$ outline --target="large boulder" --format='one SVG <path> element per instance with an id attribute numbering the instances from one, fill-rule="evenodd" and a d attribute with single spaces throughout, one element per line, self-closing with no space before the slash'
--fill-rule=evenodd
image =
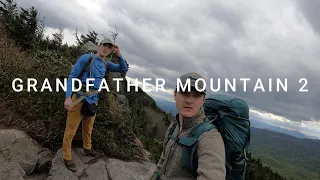
<path id="1" fill-rule="evenodd" d="M 24 133 L 24 132 L 12 129 L 7 129 L 9 130 L 0 130 L 0 156 L 2 156 L 2 161 L 13 164 L 16 163 L 21 167 L 26 174 L 31 174 L 35 169 L 38 162 L 38 156 L 42 149 L 34 140 Z M 0 169 L 3 167 L 5 166 L 1 166 Z"/>
<path id="2" fill-rule="evenodd" d="M 11 162 L 7 163 L 1 163 L 0 170 L 0 180 L 12 180 L 10 179 L 19 180 L 24 180 L 25 172 L 17 162 Z"/>
<path id="3" fill-rule="evenodd" d="M 35 172 L 47 171 L 45 167 L 50 166 L 51 160 L 51 151 L 38 145 L 36 141 L 35 141 L 22 131 L 14 129 L 1 129 L 0 132 L 0 178 L 5 180 L 10 179 L 23 179 L 27 176 Z"/>

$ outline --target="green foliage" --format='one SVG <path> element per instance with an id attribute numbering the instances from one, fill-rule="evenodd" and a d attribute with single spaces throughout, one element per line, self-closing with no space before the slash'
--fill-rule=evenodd
<path id="1" fill-rule="evenodd" d="M 319 179 L 320 169 L 318 165 L 320 162 L 320 143 L 315 142 L 311 140 L 305 139 L 301 139 L 290 136 L 285 134 L 273 132 L 261 129 L 252 128 L 251 139 L 251 144 L 249 149 L 255 157 L 259 157 L 265 166 L 269 167 L 273 170 L 278 172 L 281 176 L 290 179 L 297 179 L 302 180 L 315 179 Z"/>
<path id="2" fill-rule="evenodd" d="M 138 138 L 143 142 L 145 149 L 146 149 L 150 152 L 152 156 L 151 157 L 151 161 L 155 163 L 157 163 L 160 158 L 163 148 L 163 143 L 157 139 L 155 138 L 153 139 L 149 137 L 146 137 L 142 135 Z"/>
<path id="3" fill-rule="evenodd" d="M 64 37 L 62 29 L 59 29 L 59 32 L 52 34 L 53 35 L 52 44 L 55 46 L 60 48 L 62 46 L 62 42 Z"/>
<path id="4" fill-rule="evenodd" d="M 252 157 L 250 152 L 248 155 L 249 162 L 248 166 L 248 170 L 246 173 L 246 179 L 267 180 L 286 180 L 285 178 L 278 174 L 278 172 L 275 172 L 267 166 L 263 166 L 261 159 L 256 159 Z"/>
<path id="5" fill-rule="evenodd" d="M 6 126 L 22 129 L 44 146 L 50 148 L 54 151 L 61 148 L 66 119 L 66 112 L 63 106 L 65 95 L 64 91 L 56 92 L 56 79 L 60 78 L 61 82 L 64 83 L 63 78 L 68 77 L 72 67 L 81 54 L 81 50 L 80 45 L 90 40 L 97 44 L 97 33 L 93 31 L 85 35 L 81 35 L 76 46 L 69 46 L 66 44 L 62 44 L 63 36 L 63 32 L 61 28 L 59 32 L 53 34 L 53 39 L 44 38 L 41 30 L 38 25 L 37 10 L 34 8 L 17 10 L 15 2 L 8 0 L 5 2 L 1 2 L 0 15 L 0 26 L 5 28 L 0 29 L 2 35 L 0 38 L 1 47 L 0 52 L 0 74 L 2 78 L 0 80 L 0 99 L 5 100 L 7 107 L 13 111 L 17 118 L 13 120 L 0 119 L 0 123 L 2 123 Z M 133 123 L 130 112 L 130 108 L 117 102 L 117 95 L 113 86 L 110 87 L 111 92 L 102 92 L 100 98 L 99 105 L 99 109 L 94 127 L 93 138 L 93 146 L 102 149 L 107 155 L 127 160 L 145 160 L 145 156 L 143 148 L 139 143 L 137 137 L 133 131 Z M 14 92 L 11 86 L 14 78 L 22 78 L 23 91 L 19 92 Z M 32 88 L 30 92 L 27 91 L 27 78 L 33 77 L 37 80 L 36 93 Z M 47 79 L 53 91 L 46 90 L 39 92 L 46 79 Z M 111 84 L 112 80 L 111 73 L 107 73 L 107 84 Z M 80 123 L 75 139 L 80 135 L 82 128 Z"/>
<path id="6" fill-rule="evenodd" d="M 33 7 L 28 9 L 22 8 L 18 11 L 16 3 L 12 0 L 6 0 L 5 2 L 1 1 L 0 2 L 2 6 L 0 8 L 0 16 L 1 22 L 3 22 L 6 29 L 10 36 L 15 39 L 18 44 L 25 49 L 30 49 L 35 50 L 40 41 L 43 36 L 43 25 L 39 23 L 37 15 L 38 15 L 38 11 Z"/>
<path id="7" fill-rule="evenodd" d="M 169 113 L 165 113 L 165 117 L 163 118 L 163 122 L 164 121 L 166 126 L 169 126 L 172 121 L 173 117 L 174 118 L 172 114 L 171 113 L 170 111 Z"/>
<path id="8" fill-rule="evenodd" d="M 107 156 L 119 158 L 125 160 L 130 160 L 141 161 L 146 159 L 142 159 L 143 155 L 143 149 L 136 144 L 136 138 L 135 134 L 131 130 L 129 125 L 128 127 L 125 123 L 121 123 L 105 124 L 100 117 L 95 124 L 95 128 L 93 134 L 93 142 L 97 148 L 103 149 Z"/>
<path id="9" fill-rule="evenodd" d="M 127 80 L 124 84 L 125 88 L 124 95 L 126 96 L 129 102 L 129 105 L 131 109 L 131 116 L 133 124 L 132 123 L 134 133 L 137 135 L 143 144 L 145 149 L 151 153 L 151 160 L 156 163 L 159 159 L 162 151 L 162 142 L 157 139 L 155 133 L 157 130 L 157 125 L 147 128 L 146 124 L 150 123 L 150 120 L 146 114 L 144 107 L 148 107 L 155 111 L 160 113 L 164 115 L 164 121 L 170 121 L 169 115 L 166 116 L 164 111 L 158 107 L 153 99 L 149 96 L 139 87 L 136 93 L 135 88 L 131 86 L 129 92 L 127 88 Z"/>
<path id="10" fill-rule="evenodd" d="M 99 41 L 97 37 L 98 34 L 94 31 L 89 31 L 89 34 L 79 36 L 81 37 L 79 38 L 76 31 L 76 34 L 77 44 L 80 46 L 90 41 L 96 45 L 98 45 Z"/>

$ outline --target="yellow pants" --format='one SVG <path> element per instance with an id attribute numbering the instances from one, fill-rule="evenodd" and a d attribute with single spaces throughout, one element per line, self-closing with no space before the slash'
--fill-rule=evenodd
<path id="1" fill-rule="evenodd" d="M 72 141 L 77 131 L 79 125 L 82 119 L 82 131 L 83 147 L 90 150 L 92 145 L 91 139 L 92 129 L 93 131 L 93 126 L 96 115 L 92 117 L 83 117 L 81 113 L 81 109 L 83 102 L 81 101 L 73 107 L 75 111 L 71 112 L 68 112 L 67 116 L 66 127 L 64 134 L 63 143 L 63 158 L 66 160 L 71 160 L 72 156 L 71 151 Z M 73 94 L 72 99 L 72 101 L 74 101 L 78 98 L 76 94 Z"/>

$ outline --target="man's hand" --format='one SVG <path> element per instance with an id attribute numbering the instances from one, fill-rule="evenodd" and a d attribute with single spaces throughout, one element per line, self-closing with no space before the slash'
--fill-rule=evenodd
<path id="1" fill-rule="evenodd" d="M 113 50 L 116 56 L 119 57 L 120 55 L 120 47 L 116 44 L 112 44 L 114 45 Z"/>
<path id="2" fill-rule="evenodd" d="M 68 106 L 72 103 L 72 99 L 70 98 L 66 98 L 64 104 L 65 109 L 69 112 L 73 112 L 74 110 L 74 108 L 72 107 L 70 107 Z"/>

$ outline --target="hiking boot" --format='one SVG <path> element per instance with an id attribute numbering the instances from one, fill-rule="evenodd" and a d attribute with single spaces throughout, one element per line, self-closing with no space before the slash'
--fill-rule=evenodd
<path id="1" fill-rule="evenodd" d="M 73 162 L 72 160 L 64 160 L 64 162 L 67 168 L 68 169 L 73 172 L 76 172 L 77 170 L 76 166 Z"/>
<path id="2" fill-rule="evenodd" d="M 93 149 L 90 150 L 83 148 L 84 149 L 83 154 L 85 156 L 89 156 L 96 157 L 97 154 L 96 153 Z"/>

